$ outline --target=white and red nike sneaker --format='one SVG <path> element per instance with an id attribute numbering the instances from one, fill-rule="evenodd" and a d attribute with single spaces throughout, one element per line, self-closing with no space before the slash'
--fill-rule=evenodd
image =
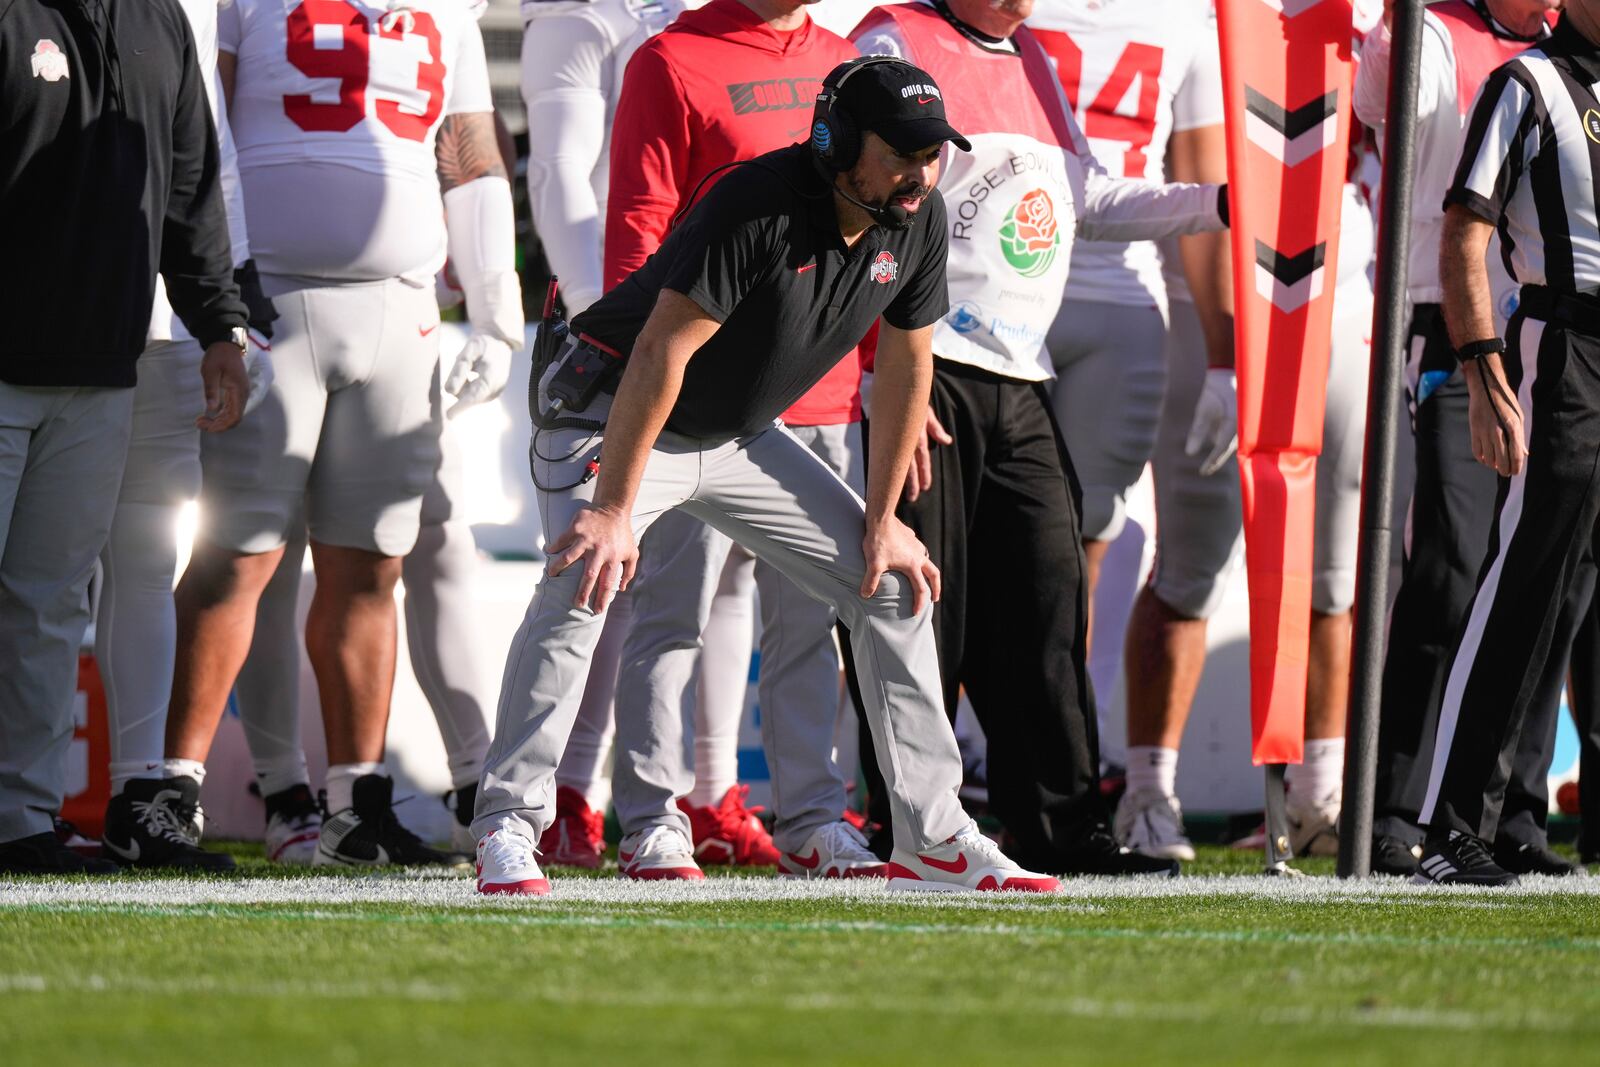
<path id="1" fill-rule="evenodd" d="M 482 894 L 547 895 L 552 888 L 537 864 L 535 847 L 531 838 L 518 830 L 503 826 L 478 840 L 476 851 L 477 891 Z"/>
<path id="2" fill-rule="evenodd" d="M 637 880 L 703 880 L 704 875 L 694 858 L 692 847 L 687 837 L 675 827 L 657 825 L 625 836 L 618 845 L 618 859 L 621 876 Z"/>
<path id="3" fill-rule="evenodd" d="M 824 824 L 810 835 L 800 850 L 781 854 L 778 865 L 780 876 L 792 878 L 885 878 L 886 865 L 869 850 L 865 837 L 848 821 L 841 820 Z"/>
<path id="4" fill-rule="evenodd" d="M 896 847 L 886 870 L 890 891 L 1012 891 L 1054 893 L 1062 888 L 1057 878 L 1026 871 L 1009 859 L 997 844 L 981 834 L 975 823 L 969 822 L 966 827 L 940 845 L 917 853 Z"/>

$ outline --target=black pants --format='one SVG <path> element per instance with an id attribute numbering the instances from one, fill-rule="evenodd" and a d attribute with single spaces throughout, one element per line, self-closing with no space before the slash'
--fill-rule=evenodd
<path id="1" fill-rule="evenodd" d="M 1019 381 L 937 358 L 931 404 L 955 443 L 933 448 L 934 485 L 913 504 L 901 503 L 899 515 L 921 538 L 942 574 L 943 592 L 934 619 L 947 709 L 953 719 L 963 685 L 986 736 L 990 809 L 1012 835 L 1014 859 L 1037 870 L 1058 870 L 1078 839 L 1105 822 L 1098 786 L 1099 757 L 1095 707 L 1085 662 L 1086 604 L 1078 487 L 1043 384 Z"/>
<path id="2" fill-rule="evenodd" d="M 1500 827 L 1511 774 L 1535 707 L 1548 699 L 1549 673 L 1564 668 L 1574 632 L 1584 613 L 1572 601 L 1593 569 L 1596 527 L 1600 514 L 1600 338 L 1566 324 L 1550 323 L 1529 316 L 1525 303 L 1508 324 L 1507 378 L 1522 404 L 1530 453 L 1522 476 L 1500 480 L 1484 568 L 1457 642 L 1441 699 L 1434 768 L 1421 816 L 1431 836 L 1458 829 L 1493 841 Z"/>
<path id="3" fill-rule="evenodd" d="M 1416 404 L 1414 432 L 1416 479 L 1409 520 L 1410 538 L 1392 614 L 1383 679 L 1374 831 L 1414 844 L 1421 841 L 1420 814 L 1432 765 L 1440 703 L 1451 656 L 1479 578 L 1494 517 L 1498 478 L 1472 455 L 1468 422 L 1468 391 L 1458 369 Z M 1519 844 L 1544 844 L 1548 805 L 1547 776 L 1554 745 L 1565 657 L 1552 661 L 1535 690 L 1504 791 L 1501 832 Z M 1437 304 L 1417 306 L 1411 326 L 1412 358 L 1422 376 L 1456 363 Z M 1573 615 L 1563 620 L 1563 633 L 1571 634 Z M 1587 599 L 1580 587 L 1574 599 Z M 1592 566 L 1586 580 L 1592 588 Z"/>
<path id="4" fill-rule="evenodd" d="M 1578 845 L 1580 856 L 1590 860 L 1600 856 L 1600 602 L 1593 601 L 1574 641 L 1570 661 L 1570 681 L 1569 696 L 1580 741 L 1579 794 L 1581 829 Z"/>

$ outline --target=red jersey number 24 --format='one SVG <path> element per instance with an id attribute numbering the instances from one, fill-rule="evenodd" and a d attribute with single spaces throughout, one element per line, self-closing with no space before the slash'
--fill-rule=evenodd
<path id="1" fill-rule="evenodd" d="M 370 75 L 370 39 L 374 30 L 366 15 L 346 0 L 305 0 L 287 15 L 286 55 L 289 63 L 309 77 L 339 79 L 339 100 L 320 104 L 308 94 L 286 94 L 282 100 L 286 116 L 304 131 L 345 132 L 366 118 L 366 96 Z M 425 107 L 421 115 L 403 111 L 396 100 L 379 98 L 374 108 L 377 119 L 397 137 L 424 142 L 443 107 L 445 67 L 440 57 L 441 37 L 433 17 L 425 11 L 414 11 L 412 35 L 422 37 L 427 45 L 427 58 L 417 66 L 417 88 L 426 95 Z M 408 36 L 398 24 L 391 28 L 376 27 L 377 36 L 398 41 Z"/>
<path id="2" fill-rule="evenodd" d="M 1160 46 L 1129 42 L 1099 93 L 1083 114 L 1083 132 L 1088 138 L 1126 143 L 1123 174 L 1130 177 L 1143 177 L 1147 162 L 1146 152 L 1154 135 L 1163 50 Z M 1079 112 L 1083 52 L 1066 32 L 1035 29 L 1035 37 L 1056 62 L 1058 76 L 1073 112 Z M 1129 116 L 1116 110 L 1135 80 L 1140 81 L 1135 113 Z"/>

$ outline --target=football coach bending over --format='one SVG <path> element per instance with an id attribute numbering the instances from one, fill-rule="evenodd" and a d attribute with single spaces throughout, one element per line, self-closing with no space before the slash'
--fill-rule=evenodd
<path id="1" fill-rule="evenodd" d="M 817 99 L 810 142 L 758 156 L 719 181 L 642 267 L 573 321 L 571 340 L 543 376 L 531 461 L 546 531 L 564 531 L 549 544 L 550 562 L 508 655 L 495 734 L 475 809 L 480 892 L 546 893 L 533 845 L 553 818 L 554 774 L 571 726 L 607 602 L 633 576 L 639 536 L 662 513 L 677 506 L 731 537 L 837 612 L 848 627 L 895 822 L 896 846 L 888 872 L 890 888 L 1055 890 L 1057 880 L 1022 871 L 980 834 L 959 806 L 960 758 L 945 715 L 929 609 L 940 583 L 926 549 L 893 514 L 929 399 L 932 325 L 946 313 L 946 211 L 935 185 L 943 142 L 971 147 L 947 122 L 940 91 L 928 74 L 899 60 L 870 56 L 835 68 Z M 873 449 L 865 502 L 774 419 L 848 353 L 881 315 Z M 614 395 L 588 400 L 570 390 L 624 359 L 627 366 Z"/>

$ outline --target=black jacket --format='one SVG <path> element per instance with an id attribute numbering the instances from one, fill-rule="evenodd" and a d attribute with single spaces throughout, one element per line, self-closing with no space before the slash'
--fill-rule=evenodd
<path id="1" fill-rule="evenodd" d="M 245 324 L 245 309 L 234 284 L 217 149 L 191 29 L 177 0 L 0 0 L 0 380 L 23 386 L 132 386 L 150 318 L 156 273 L 164 275 L 171 305 L 202 345 L 225 339 L 232 327 Z"/>

